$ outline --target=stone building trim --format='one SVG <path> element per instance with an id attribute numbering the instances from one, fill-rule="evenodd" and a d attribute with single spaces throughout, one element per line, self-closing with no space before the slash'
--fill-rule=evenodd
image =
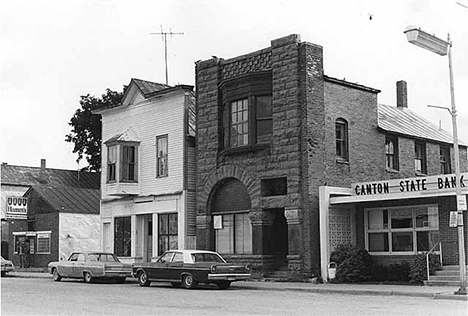
<path id="1" fill-rule="evenodd" d="M 258 182 L 254 176 L 243 168 L 239 166 L 235 165 L 228 165 L 226 166 L 222 166 L 218 168 L 211 171 L 206 180 L 202 185 L 203 188 L 200 193 L 198 197 L 198 202 L 199 210 L 209 208 L 208 204 L 207 204 L 212 193 L 214 193 L 214 188 L 222 182 L 220 181 L 231 178 L 239 179 L 246 188 L 249 193 L 252 203 L 252 208 L 258 206 L 259 202 L 260 192 L 260 186 Z"/>

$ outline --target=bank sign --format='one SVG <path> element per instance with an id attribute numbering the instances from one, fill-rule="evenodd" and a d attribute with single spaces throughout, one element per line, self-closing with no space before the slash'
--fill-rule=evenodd
<path id="1" fill-rule="evenodd" d="M 410 192 L 432 192 L 450 190 L 455 190 L 457 185 L 456 177 L 453 173 L 448 175 L 442 175 L 422 177 L 379 181 L 362 183 L 356 183 L 352 184 L 353 193 L 358 196 L 367 195 L 371 195 L 392 194 Z M 462 190 L 468 187 L 468 173 L 462 173 L 460 177 L 459 185 Z"/>
<path id="2" fill-rule="evenodd" d="M 7 218 L 18 219 L 27 219 L 27 209 L 28 199 L 24 197 L 11 196 L 7 196 L 6 215 Z"/>

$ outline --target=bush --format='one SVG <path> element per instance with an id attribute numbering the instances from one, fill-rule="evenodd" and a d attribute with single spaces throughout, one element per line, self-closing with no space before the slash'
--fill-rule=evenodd
<path id="1" fill-rule="evenodd" d="M 332 252 L 330 259 L 331 262 L 335 262 L 337 264 L 336 279 L 337 282 L 349 283 L 362 282 L 371 279 L 372 271 L 372 259 L 366 250 L 356 248 L 349 244 L 337 246 L 336 250 Z"/>
<path id="2" fill-rule="evenodd" d="M 426 279 L 427 281 L 427 273 L 426 254 L 418 254 L 415 258 L 411 266 L 410 273 L 410 282 L 414 284 L 423 284 Z M 441 265 L 440 266 L 439 255 L 431 253 L 429 256 L 429 274 L 432 275 L 436 271 L 440 269 Z"/>

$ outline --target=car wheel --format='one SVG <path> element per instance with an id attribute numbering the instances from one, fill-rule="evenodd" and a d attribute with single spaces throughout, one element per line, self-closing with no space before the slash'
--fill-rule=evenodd
<path id="1" fill-rule="evenodd" d="M 145 271 L 141 271 L 138 275 L 138 281 L 140 286 L 149 286 L 151 282 L 149 280 L 146 272 Z"/>
<path id="2" fill-rule="evenodd" d="M 189 289 L 193 289 L 197 287 L 198 283 L 193 277 L 191 274 L 188 274 L 183 277 L 183 281 L 182 283 L 184 287 L 184 288 Z"/>
<path id="3" fill-rule="evenodd" d="M 217 285 L 220 290 L 225 290 L 229 288 L 231 284 L 231 282 L 229 281 L 220 281 Z"/>
<path id="4" fill-rule="evenodd" d="M 58 272 L 59 271 L 55 268 L 54 270 L 53 268 L 53 277 L 54 281 L 61 281 L 62 278 Z"/>
<path id="5" fill-rule="evenodd" d="M 93 282 L 93 278 L 89 272 L 85 272 L 83 276 L 84 282 L 87 283 L 91 283 Z"/>
<path id="6" fill-rule="evenodd" d="M 177 288 L 181 287 L 181 283 L 177 282 L 171 282 L 171 285 L 176 288 Z"/>
<path id="7" fill-rule="evenodd" d="M 6 276 L 6 272 L 5 271 L 1 271 L 1 277 L 5 277 Z"/>

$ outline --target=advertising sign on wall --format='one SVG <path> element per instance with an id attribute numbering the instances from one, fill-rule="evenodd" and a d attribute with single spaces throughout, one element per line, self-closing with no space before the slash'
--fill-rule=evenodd
<path id="1" fill-rule="evenodd" d="M 24 197 L 12 196 L 8 196 L 7 199 L 6 216 L 7 218 L 18 219 L 27 219 L 27 207 L 28 199 Z"/>

